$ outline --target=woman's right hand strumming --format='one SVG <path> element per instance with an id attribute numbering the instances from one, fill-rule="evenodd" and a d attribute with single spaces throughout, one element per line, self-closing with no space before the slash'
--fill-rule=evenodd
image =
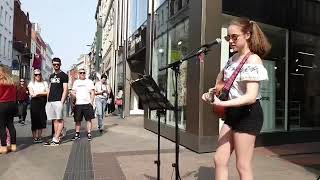
<path id="1" fill-rule="evenodd" d="M 202 96 L 202 100 L 203 100 L 208 103 L 212 104 L 214 100 L 214 95 L 216 91 L 216 88 L 214 87 L 212 88 L 211 88 L 207 91 L 209 92 L 204 93 Z"/>

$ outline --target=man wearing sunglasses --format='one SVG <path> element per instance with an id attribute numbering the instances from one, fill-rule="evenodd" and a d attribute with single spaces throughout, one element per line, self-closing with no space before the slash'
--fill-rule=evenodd
<path id="1" fill-rule="evenodd" d="M 79 79 L 78 79 L 73 83 L 72 92 L 72 96 L 76 99 L 74 112 L 75 130 L 75 135 L 72 139 L 72 140 L 76 140 L 80 139 L 80 132 L 81 122 L 83 118 L 84 117 L 87 123 L 87 135 L 88 141 L 91 141 L 92 135 L 91 137 L 92 122 L 91 124 L 92 121 L 95 117 L 93 107 L 93 103 L 95 95 L 95 88 L 94 84 L 92 80 L 86 78 L 86 73 L 84 69 L 79 69 Z"/>
<path id="2" fill-rule="evenodd" d="M 45 146 L 56 146 L 60 145 L 60 137 L 62 130 L 64 126 L 63 117 L 63 106 L 67 96 L 68 92 L 68 75 L 65 73 L 60 69 L 61 65 L 61 61 L 60 58 L 53 58 L 52 60 L 53 70 L 54 68 L 54 73 L 50 75 L 49 80 L 50 84 L 49 85 L 48 101 L 46 105 L 46 111 L 48 120 L 52 120 L 53 121 L 54 133 L 52 140 L 46 143 Z"/>

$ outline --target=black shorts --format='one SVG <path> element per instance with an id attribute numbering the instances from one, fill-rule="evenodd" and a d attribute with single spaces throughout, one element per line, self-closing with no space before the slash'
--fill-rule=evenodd
<path id="1" fill-rule="evenodd" d="M 74 121 L 77 122 L 81 122 L 83 118 L 84 117 L 86 121 L 90 121 L 95 118 L 93 107 L 91 104 L 84 104 L 82 105 L 75 105 L 74 114 Z"/>
<path id="2" fill-rule="evenodd" d="M 263 124 L 263 112 L 259 100 L 258 100 L 253 104 L 240 107 L 236 107 L 228 108 L 226 112 L 225 119 L 225 124 L 226 124 L 231 127 L 231 129 L 237 132 L 242 132 L 255 135 L 259 134 L 262 128 Z"/>

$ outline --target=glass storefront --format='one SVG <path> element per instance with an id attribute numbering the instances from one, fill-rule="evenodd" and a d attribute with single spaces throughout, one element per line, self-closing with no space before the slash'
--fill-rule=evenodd
<path id="1" fill-rule="evenodd" d="M 291 32 L 291 38 L 292 56 L 289 62 L 289 125 L 290 129 L 297 129 L 315 127 L 320 127 L 320 112 L 319 108 L 320 104 L 320 83 L 319 79 L 320 73 L 320 36 L 316 36 L 308 34 L 297 32 Z"/>
<path id="2" fill-rule="evenodd" d="M 177 25 L 169 31 L 169 35 L 168 40 L 169 41 L 168 48 L 168 63 L 172 63 L 181 59 L 187 54 L 189 47 L 188 34 L 189 36 L 189 19 L 187 19 Z M 186 109 L 186 105 L 187 89 L 186 85 L 187 79 L 187 60 L 180 65 L 180 73 L 178 77 L 178 105 L 180 110 L 179 113 L 179 126 L 184 129 L 186 126 L 186 115 L 185 117 Z M 168 69 L 167 88 L 167 92 L 168 96 L 167 97 L 172 104 L 174 104 L 175 97 L 174 94 L 175 83 L 175 78 L 174 71 Z M 168 114 L 168 124 L 174 125 L 175 121 L 174 112 L 170 111 Z"/>
<path id="3" fill-rule="evenodd" d="M 186 19 L 172 27 L 169 31 L 168 29 L 169 5 L 168 0 L 158 8 L 156 12 L 155 23 L 155 38 L 154 43 L 152 63 L 151 72 L 152 76 L 172 104 L 174 104 L 175 97 L 174 93 L 175 81 L 174 73 L 171 69 L 162 71 L 158 71 L 159 68 L 165 66 L 165 65 L 181 59 L 187 52 L 189 48 L 189 43 L 188 39 L 189 33 L 189 21 L 190 20 Z M 187 66 L 187 62 L 183 62 L 180 67 L 180 74 L 178 78 L 178 105 L 181 110 L 179 113 L 179 127 L 183 129 L 186 127 L 186 118 L 185 114 L 187 90 L 186 89 Z M 175 125 L 174 111 L 167 111 L 166 116 L 162 118 L 162 122 L 169 125 Z M 156 116 L 156 112 L 151 112 L 150 119 L 157 120 Z"/>
<path id="4" fill-rule="evenodd" d="M 210 107 L 203 103 L 197 95 L 202 92 L 204 87 L 211 86 L 202 80 L 214 79 L 214 72 L 207 68 L 198 68 L 196 64 L 183 62 L 180 67 L 182 72 L 175 83 L 174 72 L 170 69 L 159 72 L 159 68 L 183 58 L 193 45 L 203 42 L 209 42 L 214 37 L 219 37 L 221 27 L 221 37 L 227 35 L 228 23 L 237 16 L 244 16 L 258 22 L 260 26 L 272 45 L 271 52 L 261 60 L 268 72 L 269 80 L 260 83 L 260 89 L 262 97 L 260 101 L 263 109 L 264 123 L 262 129 L 262 133 L 257 140 L 257 145 L 277 145 L 285 143 L 308 141 L 313 141 L 317 138 L 320 127 L 320 113 L 317 107 L 320 103 L 320 83 L 317 79 L 320 63 L 320 35 L 317 31 L 318 19 L 314 15 L 317 8 L 310 6 L 297 6 L 301 2 L 283 1 L 260 1 L 252 6 L 264 11 L 247 11 L 248 2 L 243 0 L 239 1 L 208 1 L 203 5 L 201 1 L 179 0 L 148 0 L 155 3 L 152 10 L 149 6 L 150 19 L 154 22 L 149 22 L 152 31 L 151 47 L 148 59 L 149 72 L 169 101 L 173 104 L 175 99 L 174 88 L 177 82 L 178 88 L 178 124 L 181 131 L 181 144 L 198 152 L 208 152 L 216 149 L 216 138 L 223 121 L 211 121 L 218 118 L 213 116 Z M 161 117 L 161 135 L 174 141 L 175 116 L 173 111 L 167 111 L 165 115 Z M 216 61 L 210 65 L 218 71 L 232 55 L 227 41 L 222 40 L 220 52 L 212 51 L 210 56 L 215 59 L 221 55 L 220 63 Z M 156 124 L 158 119 L 155 111 L 147 111 L 148 117 L 144 127 L 157 133 Z M 277 4 L 275 11 L 271 11 L 273 2 Z M 297 7 L 293 12 L 289 7 Z M 310 12 L 306 14 L 299 14 L 299 12 Z M 228 5 L 237 4 L 236 8 Z M 195 82 L 198 88 L 192 87 Z M 200 73 L 194 76 L 193 72 Z M 197 28 L 200 22 L 201 28 Z M 188 5 L 189 1 L 193 4 Z M 274 141 L 275 136 L 278 140 Z M 198 76 L 200 81 L 197 82 Z M 302 0 L 306 2 L 310 0 Z"/>
<path id="5" fill-rule="evenodd" d="M 260 23 L 258 24 L 267 37 L 272 46 L 270 53 L 263 59 L 263 63 L 268 72 L 269 81 L 262 81 L 260 88 L 262 97 L 261 102 L 262 107 L 264 111 L 264 123 L 262 129 L 263 132 L 277 131 L 280 130 L 280 131 L 285 129 L 285 81 L 286 65 L 287 57 L 286 52 L 287 48 L 286 41 L 287 30 L 282 28 L 277 27 Z"/>
<path id="6" fill-rule="evenodd" d="M 167 30 L 168 12 L 168 4 L 167 2 L 166 2 L 159 7 L 156 3 L 154 7 L 158 7 L 154 21 L 155 23 L 155 27 L 154 25 L 155 31 L 155 37 L 154 42 L 153 53 L 151 69 L 151 74 L 153 78 L 160 88 L 164 95 L 167 95 L 166 88 L 167 90 L 167 71 L 160 71 L 158 70 L 159 68 L 164 66 L 167 64 L 168 54 L 168 37 L 167 33 L 168 29 Z M 156 114 L 156 112 L 152 111 L 150 115 L 150 119 L 155 120 L 157 119 Z M 164 117 L 161 117 L 161 121 L 166 124 L 166 119 L 167 119 L 164 115 Z"/>

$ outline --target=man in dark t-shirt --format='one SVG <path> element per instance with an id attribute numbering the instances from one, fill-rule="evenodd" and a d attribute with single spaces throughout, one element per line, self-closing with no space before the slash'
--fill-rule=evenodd
<path id="1" fill-rule="evenodd" d="M 52 138 L 52 141 L 47 142 L 44 146 L 56 146 L 60 144 L 60 138 L 59 138 L 62 130 L 64 126 L 63 117 L 63 106 L 64 102 L 66 99 L 68 91 L 68 75 L 66 74 L 60 69 L 61 65 L 61 60 L 58 58 L 53 58 L 52 60 L 52 64 L 54 69 L 54 73 L 50 75 L 49 80 L 49 90 L 48 101 L 46 105 L 46 111 L 48 120 L 52 120 L 53 122 L 54 130 L 54 134 Z"/>

